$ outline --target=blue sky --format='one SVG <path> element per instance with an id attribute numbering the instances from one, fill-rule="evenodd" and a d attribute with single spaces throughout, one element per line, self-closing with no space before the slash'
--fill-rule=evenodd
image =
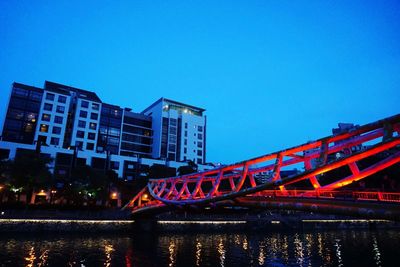
<path id="1" fill-rule="evenodd" d="M 351 122 L 362 124 L 400 113 L 400 1 L 394 1 L 188 1 L 144 1 L 0 1 L 0 88 L 2 96 L 7 96 L 13 81 L 41 87 L 46 79 L 97 92 L 103 101 L 140 111 L 162 96 L 207 109 L 208 122 L 207 137 L 207 161 L 231 163 L 271 152 L 329 135 L 338 122 Z M 7 97 L 0 97 L 0 110 L 3 115 L 6 105 Z"/>

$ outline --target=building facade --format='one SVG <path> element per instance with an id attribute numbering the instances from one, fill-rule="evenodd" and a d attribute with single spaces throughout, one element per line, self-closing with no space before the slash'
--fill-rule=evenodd
<path id="1" fill-rule="evenodd" d="M 140 113 L 135 113 L 129 108 L 122 108 L 117 105 L 104 103 L 94 92 L 52 82 L 46 81 L 43 88 L 39 88 L 18 83 L 13 83 L 1 130 L 0 153 L 2 158 L 14 158 L 19 151 L 40 149 L 40 153 L 54 159 L 51 167 L 56 177 L 65 178 L 69 176 L 72 168 L 78 165 L 89 165 L 97 169 L 111 169 L 116 171 L 119 177 L 129 180 L 145 175 L 149 167 L 154 164 L 158 164 L 176 168 L 186 165 L 188 160 L 192 160 L 199 165 L 199 170 L 213 168 L 204 164 L 206 160 L 206 118 L 203 114 L 204 109 L 188 105 L 164 98 L 158 100 Z"/>
<path id="2" fill-rule="evenodd" d="M 164 98 L 161 98 L 148 107 L 142 113 L 152 118 L 154 131 L 153 138 L 153 146 L 152 157 L 175 161 L 184 161 L 191 160 L 198 164 L 204 164 L 206 161 L 206 116 L 202 114 L 206 111 L 203 109 Z"/>

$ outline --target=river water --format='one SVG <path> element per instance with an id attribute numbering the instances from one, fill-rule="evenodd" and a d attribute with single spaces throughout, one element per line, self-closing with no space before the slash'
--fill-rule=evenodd
<path id="1" fill-rule="evenodd" d="M 345 231 L 287 232 L 275 233 L 225 233 L 157 234 L 87 234 L 83 235 L 57 234 L 1 234 L 0 239 L 0 266 L 137 266 L 141 267 L 154 266 L 182 267 L 195 266 L 400 266 L 397 261 L 400 256 L 400 231 L 390 231 L 347 230 Z"/>

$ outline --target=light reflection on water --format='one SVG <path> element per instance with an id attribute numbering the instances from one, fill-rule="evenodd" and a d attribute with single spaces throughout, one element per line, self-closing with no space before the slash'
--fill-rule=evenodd
<path id="1" fill-rule="evenodd" d="M 0 235 L 0 266 L 144 266 L 168 266 L 172 267 L 191 266 L 219 266 L 223 267 L 236 266 L 362 266 L 396 266 L 398 250 L 400 243 L 400 231 L 325 231 L 327 232 L 289 233 L 239 233 L 231 234 L 227 233 L 215 234 L 156 234 L 108 235 L 22 235 Z"/>

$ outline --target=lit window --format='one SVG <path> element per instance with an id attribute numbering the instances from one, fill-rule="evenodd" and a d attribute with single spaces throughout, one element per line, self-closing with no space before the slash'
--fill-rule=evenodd
<path id="1" fill-rule="evenodd" d="M 44 114 L 46 113 L 42 114 L 42 120 L 45 121 L 50 121 L 51 117 L 51 115 L 49 114 Z"/>
<path id="2" fill-rule="evenodd" d="M 46 132 L 47 133 L 48 132 L 48 128 L 49 126 L 45 124 L 41 124 L 40 127 L 40 132 Z"/>
<path id="3" fill-rule="evenodd" d="M 33 124 L 31 123 L 27 123 L 23 126 L 25 127 L 24 131 L 27 133 L 29 133 L 33 131 Z"/>
<path id="4" fill-rule="evenodd" d="M 96 130 L 97 126 L 97 124 L 95 123 L 90 123 L 89 126 L 90 129 Z"/>

